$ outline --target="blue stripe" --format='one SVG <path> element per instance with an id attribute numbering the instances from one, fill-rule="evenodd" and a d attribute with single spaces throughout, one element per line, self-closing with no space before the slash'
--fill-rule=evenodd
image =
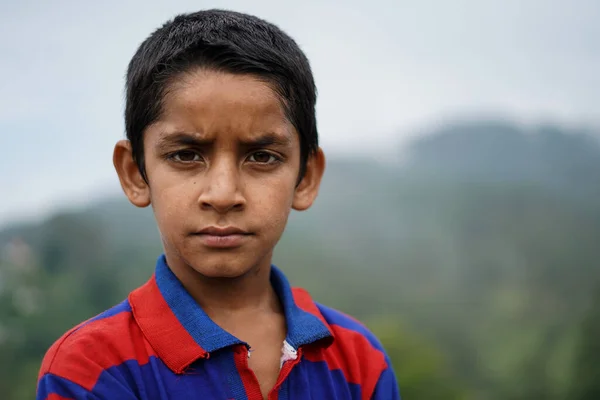
<path id="1" fill-rule="evenodd" d="M 124 312 L 131 312 L 132 310 L 130 305 L 128 299 L 125 299 L 124 301 L 106 311 L 105 311 L 93 318 L 87 321 L 83 326 L 96 321 L 103 319 L 112 317 Z"/>
<path id="2" fill-rule="evenodd" d="M 44 400 L 51 394 L 55 394 L 67 398 L 75 398 L 82 399 L 87 398 L 89 392 L 82 387 L 68 380 L 52 374 L 47 373 L 39 380 L 37 389 L 36 400 Z"/>
<path id="3" fill-rule="evenodd" d="M 361 399 L 361 385 L 353 383 L 348 383 L 341 370 L 331 370 L 325 361 L 314 362 L 303 359 L 300 363 L 293 368 L 289 376 L 280 389 L 279 400 L 290 398 L 291 399 Z"/>
<path id="4" fill-rule="evenodd" d="M 73 333 L 88 325 L 93 322 L 115 316 L 121 313 L 128 312 L 133 312 L 130 305 L 128 299 L 126 299 L 117 305 L 106 311 L 105 311 L 82 324 L 76 330 L 71 333 Z"/>
<path id="5" fill-rule="evenodd" d="M 212 363 L 216 361 L 219 365 L 222 375 L 214 378 L 223 380 L 225 376 L 230 392 L 228 399 L 243 400 L 248 400 L 246 392 L 240 375 L 235 364 L 235 355 L 234 351 L 228 351 L 219 353 L 218 354 L 218 359 L 211 359 Z"/>
<path id="6" fill-rule="evenodd" d="M 118 366 L 111 367 L 102 373 L 93 389 L 93 393 L 102 398 L 111 399 L 146 400 L 182 399 L 202 397 L 208 399 L 228 399 L 232 398 L 227 380 L 223 379 L 225 373 L 222 358 L 233 360 L 232 352 L 218 352 L 209 360 L 200 360 L 192 364 L 184 374 L 175 374 L 158 357 L 151 357 L 147 364 L 139 365 L 136 360 L 130 360 Z M 247 400 L 244 396 L 239 399 Z"/>
<path id="7" fill-rule="evenodd" d="M 237 344 L 242 344 L 243 342 L 227 332 L 213 322 L 191 296 L 166 264 L 166 259 L 163 254 L 157 261 L 155 277 L 160 292 L 178 320 L 184 328 L 192 337 L 201 348 L 210 353 L 219 349 Z"/>
<path id="8" fill-rule="evenodd" d="M 271 266 L 271 283 L 275 290 L 282 304 L 285 315 L 288 333 L 287 331 L 286 341 L 296 349 L 302 345 L 312 343 L 318 340 L 331 336 L 331 333 L 325 324 L 317 317 L 300 309 L 295 303 L 290 285 L 282 272 L 275 266 Z"/>
<path id="9" fill-rule="evenodd" d="M 376 385 L 373 396 L 370 398 L 373 400 L 401 400 L 397 381 L 389 360 L 387 360 L 389 367 L 383 371 Z"/>
<path id="10" fill-rule="evenodd" d="M 325 319 L 330 325 L 336 325 L 356 332 L 366 338 L 373 347 L 385 353 L 383 346 L 374 334 L 368 330 L 365 326 L 346 315 L 338 311 L 320 304 L 316 304 Z"/>
<path id="11" fill-rule="evenodd" d="M 290 391 L 288 383 L 289 381 L 289 376 L 282 384 L 279 389 L 278 393 L 277 400 L 290 400 Z"/>

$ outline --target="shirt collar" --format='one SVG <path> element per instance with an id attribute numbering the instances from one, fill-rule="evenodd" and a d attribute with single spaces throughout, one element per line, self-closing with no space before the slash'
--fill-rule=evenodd
<path id="1" fill-rule="evenodd" d="M 245 343 L 224 330 L 212 321 L 186 290 L 167 265 L 165 256 L 161 255 L 157 261 L 155 273 L 147 283 L 130 294 L 129 299 L 135 319 L 144 335 L 163 362 L 176 373 L 181 373 L 192 363 L 200 358 L 208 358 L 211 352 L 227 347 Z M 271 282 L 280 300 L 285 315 L 287 328 L 286 342 L 296 349 L 301 346 L 317 342 L 328 345 L 333 337 L 332 331 L 315 304 L 306 291 L 296 289 L 292 290 L 284 274 L 277 267 L 271 266 Z M 331 340 L 320 341 L 326 338 Z"/>

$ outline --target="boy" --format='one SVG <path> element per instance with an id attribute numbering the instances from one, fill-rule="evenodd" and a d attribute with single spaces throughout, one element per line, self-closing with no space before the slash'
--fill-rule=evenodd
<path id="1" fill-rule="evenodd" d="M 318 146 L 315 113 L 316 92 L 308 60 L 292 39 L 273 25 L 252 16 L 227 11 L 213 10 L 178 16 L 161 27 L 140 45 L 127 70 L 125 119 L 127 138 L 115 145 L 113 161 L 125 194 L 136 207 L 152 206 L 165 250 L 151 279 L 119 305 L 69 331 L 50 348 L 43 361 L 39 377 L 37 399 L 252 399 L 400 399 L 390 362 L 376 338 L 359 323 L 338 312 L 313 302 L 305 290 L 291 289 L 284 275 L 271 264 L 272 252 L 283 231 L 291 209 L 306 210 L 315 200 L 325 166 L 324 154 Z"/>

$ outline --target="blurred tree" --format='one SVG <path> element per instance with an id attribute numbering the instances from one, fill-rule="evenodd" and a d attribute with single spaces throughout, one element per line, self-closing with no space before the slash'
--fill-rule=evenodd
<path id="1" fill-rule="evenodd" d="M 582 322 L 578 345 L 574 359 L 572 374 L 571 389 L 567 399 L 570 400 L 595 400 L 600 399 L 600 286 L 597 287 L 589 313 Z"/>
<path id="2" fill-rule="evenodd" d="M 402 398 L 407 399 L 434 399 L 457 400 L 466 398 L 462 385 L 450 372 L 449 365 L 441 352 L 435 348 L 433 344 L 421 337 L 411 332 L 393 316 L 375 318 L 368 324 L 386 350 L 396 372 Z"/>

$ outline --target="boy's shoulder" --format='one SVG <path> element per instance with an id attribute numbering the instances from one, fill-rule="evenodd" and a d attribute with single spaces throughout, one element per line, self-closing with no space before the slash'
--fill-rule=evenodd
<path id="1" fill-rule="evenodd" d="M 373 393 L 383 372 L 391 369 L 390 361 L 382 345 L 376 336 L 363 323 L 351 316 L 335 309 L 310 300 L 310 296 L 306 290 L 299 288 L 293 288 L 294 297 L 300 307 L 322 319 L 330 330 L 333 337 L 331 345 L 320 351 L 305 353 L 304 357 L 309 361 L 316 362 L 323 362 L 332 370 L 340 370 L 348 382 L 359 383 L 364 393 Z M 314 305 L 311 310 L 308 301 Z"/>
<path id="2" fill-rule="evenodd" d="M 354 346 L 363 347 L 366 349 L 384 354 L 384 348 L 374 333 L 363 323 L 354 317 L 347 314 L 341 311 L 322 304 L 318 302 L 313 302 L 314 306 L 313 310 L 305 310 L 313 313 L 317 312 L 332 331 L 335 341 L 341 342 L 345 347 Z M 306 308 L 305 304 L 310 301 L 310 294 L 303 288 L 294 287 L 292 290 L 299 307 Z"/>
<path id="3" fill-rule="evenodd" d="M 72 386 L 73 391 L 83 389 L 89 391 L 96 385 L 102 373 L 110 368 L 119 366 L 125 361 L 138 358 L 140 354 L 148 353 L 136 351 L 137 345 L 143 345 L 143 336 L 134 322 L 129 300 L 125 300 L 119 304 L 69 330 L 52 345 L 45 354 L 38 377 L 39 382 L 46 380 L 54 382 L 59 381 L 61 385 Z"/>

